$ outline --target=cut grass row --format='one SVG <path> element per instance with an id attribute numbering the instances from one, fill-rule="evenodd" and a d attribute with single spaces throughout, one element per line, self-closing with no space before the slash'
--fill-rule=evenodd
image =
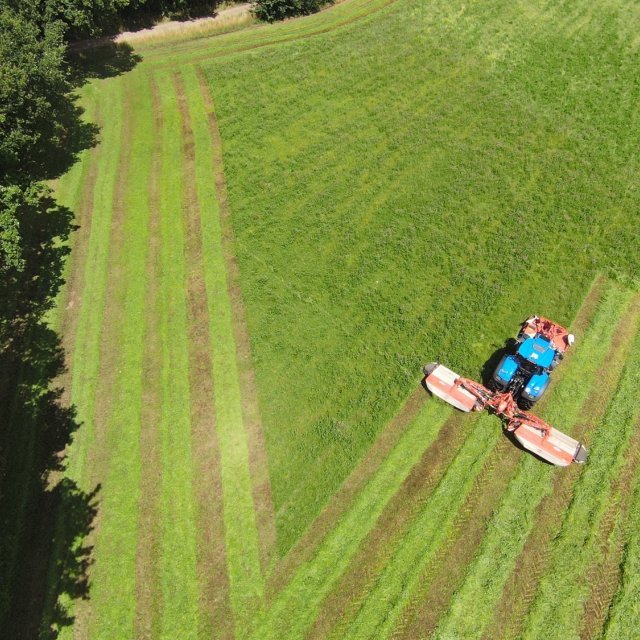
<path id="1" fill-rule="evenodd" d="M 195 152 L 195 181 L 201 214 L 201 232 L 204 244 L 203 249 L 204 274 L 208 303 L 209 329 L 211 340 L 213 377 L 215 384 L 216 421 L 220 451 L 226 546 L 232 606 L 240 629 L 245 625 L 263 594 L 263 579 L 260 562 L 260 545 L 258 537 L 249 461 L 249 451 L 243 418 L 235 340 L 230 302 L 220 219 L 220 210 L 215 191 L 212 143 L 204 100 L 195 70 L 190 66 L 183 72 L 184 84 L 189 101 L 189 110 L 194 130 Z"/>
<path id="2" fill-rule="evenodd" d="M 495 446 L 501 429 L 496 419 L 485 414 L 474 429 L 485 430 L 488 450 L 483 453 L 489 458 L 479 474 L 472 473 L 461 463 L 451 465 L 435 492 L 423 504 L 422 512 L 405 528 L 396 526 L 403 521 L 382 523 L 381 527 L 400 530 L 394 536 L 378 535 L 384 546 L 363 554 L 362 562 L 379 555 L 384 563 L 373 579 L 359 589 L 359 597 L 352 606 L 358 614 L 348 628 L 343 617 L 331 637 L 385 637 L 398 632 L 398 623 L 405 627 L 404 612 L 409 602 L 415 599 L 418 586 L 422 592 L 431 581 L 438 590 L 427 590 L 434 599 L 428 607 L 437 611 L 436 603 L 446 598 L 448 584 L 441 584 L 438 573 L 426 579 L 426 569 L 430 567 L 430 573 L 438 564 L 435 558 L 450 556 L 456 548 L 454 542 L 459 535 L 464 551 L 456 554 L 451 563 L 460 563 L 468 549 L 473 549 L 472 532 L 469 528 L 469 520 L 486 512 L 485 519 L 489 515 L 492 503 L 498 500 L 502 488 L 510 479 L 518 459 L 518 452 L 501 441 L 499 447 Z M 419 626 L 412 630 L 416 633 L 427 633 L 426 622 L 421 620 Z M 455 579 L 457 566 L 453 566 L 443 580 Z M 412 511 L 410 499 L 398 508 L 402 511 Z M 480 538 L 484 529 L 481 518 L 475 537 Z M 491 492 L 486 484 L 495 480 Z M 411 637 L 411 631 L 407 631 L 407 637 Z M 447 570 L 445 565 L 439 571 Z"/>
<path id="3" fill-rule="evenodd" d="M 101 366 L 94 422 L 101 425 L 87 458 L 92 461 L 91 478 L 102 483 L 100 511 L 97 525 L 95 547 L 95 564 L 92 571 L 91 615 L 85 621 L 90 638 L 124 637 L 132 633 L 136 609 L 136 593 L 135 576 L 140 476 L 140 418 L 143 381 L 141 375 L 144 347 L 144 324 L 145 279 L 149 207 L 147 190 L 152 158 L 150 141 L 154 140 L 153 119 L 145 118 L 152 104 L 149 84 L 132 86 L 126 82 L 126 99 L 123 103 L 123 135 L 118 172 L 112 185 L 114 189 L 113 215 L 110 220 L 111 229 L 109 278 L 106 289 L 108 295 L 103 304 L 104 319 L 101 331 Z M 107 139 L 105 149 L 112 143 Z"/>
<path id="4" fill-rule="evenodd" d="M 463 584 L 452 600 L 448 611 L 436 630 L 435 638 L 463 637 L 479 638 L 491 620 L 493 610 L 501 594 L 503 586 L 533 526 L 533 515 L 540 500 L 550 491 L 553 475 L 561 471 L 542 464 L 531 456 L 524 456 L 514 478 L 507 488 L 488 525 L 485 538 L 468 570 Z M 591 386 L 583 384 L 585 379 L 596 382 L 598 369 L 602 366 L 618 322 L 629 306 L 632 294 L 615 286 L 610 286 L 579 348 L 573 356 L 561 384 L 553 390 L 554 401 L 544 413 L 544 418 L 564 432 L 570 433 L 575 430 L 575 423 L 583 403 L 587 400 Z"/>
<path id="5" fill-rule="evenodd" d="M 316 618 L 322 602 L 342 575 L 363 539 L 374 524 L 390 498 L 395 494 L 426 448 L 432 445 L 451 410 L 442 403 L 429 402 L 410 424 L 393 450 L 357 497 L 351 508 L 341 519 L 327 536 L 313 557 L 300 567 L 291 580 L 269 606 L 258 614 L 252 638 L 301 637 Z"/>
<path id="6" fill-rule="evenodd" d="M 574 490 L 571 502 L 558 536 L 553 541 L 551 566 L 541 580 L 524 629 L 523 638 L 539 638 L 542 634 L 549 638 L 578 638 L 580 630 L 580 621 L 590 586 L 584 579 L 587 568 L 595 562 L 599 555 L 599 526 L 612 499 L 612 486 L 623 468 L 629 440 L 637 426 L 640 409 L 637 398 L 640 381 L 640 332 L 636 334 L 636 339 L 625 365 L 621 380 L 602 420 L 590 439 L 590 459 Z M 640 309 L 636 303 L 635 315 L 628 318 L 628 322 L 637 328 Z"/>
<path id="7" fill-rule="evenodd" d="M 183 63 L 204 62 L 212 57 L 223 56 L 319 35 L 353 23 L 377 12 L 399 0 L 347 0 L 337 4 L 325 11 L 300 19 L 268 26 L 262 25 L 235 33 L 204 39 L 192 39 L 181 44 L 176 44 L 169 47 L 165 44 L 154 46 L 135 46 L 144 57 L 144 64 L 156 67 Z"/>
<path id="8" fill-rule="evenodd" d="M 637 636 L 637 627 L 635 623 L 640 615 L 639 607 L 640 597 L 640 530 L 637 525 L 640 520 L 640 475 L 636 475 L 631 487 L 632 495 L 631 508 L 628 513 L 626 527 L 629 531 L 629 536 L 624 546 L 624 551 L 620 563 L 621 579 L 614 599 L 609 609 L 603 632 L 601 637 L 611 640 L 630 640 Z"/>

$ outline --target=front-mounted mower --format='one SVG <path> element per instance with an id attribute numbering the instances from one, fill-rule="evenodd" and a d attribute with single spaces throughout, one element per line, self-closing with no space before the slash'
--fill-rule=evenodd
<path id="1" fill-rule="evenodd" d="M 523 447 L 543 459 L 555 465 L 566 466 L 573 462 L 584 463 L 589 453 L 582 443 L 559 431 L 525 410 L 542 395 L 548 384 L 549 372 L 555 367 L 574 340 L 573 336 L 560 326 L 544 318 L 533 316 L 524 323 L 518 336 L 516 353 L 503 357 L 493 376 L 490 389 L 472 380 L 461 377 L 439 363 L 431 363 L 424 368 L 426 386 L 432 394 L 444 400 L 460 410 L 467 412 L 487 409 L 502 419 L 504 427 L 511 432 Z"/>

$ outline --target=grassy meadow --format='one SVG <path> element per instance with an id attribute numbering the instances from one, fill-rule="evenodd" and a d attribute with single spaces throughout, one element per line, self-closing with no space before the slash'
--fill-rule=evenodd
<path id="1" fill-rule="evenodd" d="M 208 37 L 139 43 L 134 70 L 89 82 L 80 93 L 86 118 L 100 125 L 100 141 L 55 185 L 60 200 L 75 211 L 78 227 L 53 325 L 63 336 L 69 364 L 66 386 L 82 424 L 68 452 L 67 473 L 89 492 L 99 485 L 99 512 L 87 542 L 94 547 L 89 600 L 61 602 L 76 619 L 57 631 L 65 639 L 337 638 L 632 638 L 640 543 L 631 522 L 638 509 L 638 407 L 640 283 L 638 158 L 640 12 L 633 2 L 446 2 L 442 0 L 345 0 L 315 16 Z M 480 378 L 484 364 L 534 311 L 572 327 L 578 338 L 537 412 L 557 427 L 584 439 L 592 453 L 586 466 L 557 470 L 516 449 L 502 436 L 497 418 L 459 415 L 418 388 L 423 363 L 436 359 L 465 375 Z M 57 604 L 52 594 L 43 614 L 40 637 L 47 638 Z"/>

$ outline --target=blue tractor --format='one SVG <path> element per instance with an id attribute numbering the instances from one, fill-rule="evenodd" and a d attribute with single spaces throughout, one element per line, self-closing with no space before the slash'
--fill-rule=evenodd
<path id="1" fill-rule="evenodd" d="M 548 386 L 550 379 L 550 373 L 562 359 L 566 348 L 573 343 L 573 336 L 554 323 L 552 327 L 547 327 L 546 323 L 553 324 L 543 318 L 533 316 L 524 322 L 515 342 L 515 353 L 507 354 L 501 359 L 493 375 L 489 386 L 495 391 L 503 392 L 510 391 L 522 409 L 528 410 L 541 398 Z M 562 329 L 562 336 L 555 328 Z"/>

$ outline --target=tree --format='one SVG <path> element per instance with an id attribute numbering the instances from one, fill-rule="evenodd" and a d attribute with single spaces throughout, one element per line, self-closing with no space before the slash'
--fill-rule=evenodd
<path id="1" fill-rule="evenodd" d="M 307 15 L 317 12 L 325 5 L 332 4 L 334 0 L 255 0 L 252 9 L 257 18 L 270 22 L 296 16 Z"/>

